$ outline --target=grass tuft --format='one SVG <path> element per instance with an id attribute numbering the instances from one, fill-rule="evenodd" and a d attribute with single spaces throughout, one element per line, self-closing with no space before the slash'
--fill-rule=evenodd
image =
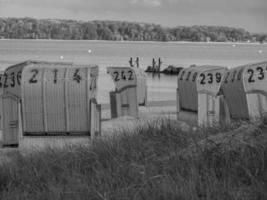
<path id="1" fill-rule="evenodd" d="M 229 129 L 223 128 L 203 129 L 193 132 L 183 132 L 173 121 L 165 119 L 152 122 L 143 126 L 138 126 L 133 130 L 120 130 L 119 136 L 107 139 L 97 139 L 89 146 L 67 146 L 63 148 L 47 148 L 41 151 L 35 150 L 31 153 L 25 155 L 19 154 L 13 158 L 12 162 L 3 163 L 0 167 L 0 199 L 29 199 L 97 199 L 101 200 L 116 199 L 178 199 L 193 200 L 201 199 L 239 200 L 267 199 L 267 137 L 266 133 L 267 127 L 265 122 L 260 125 L 251 133 L 245 133 L 245 139 L 240 139 L 241 131 L 230 136 L 229 142 L 224 138 L 230 134 Z M 222 142 L 217 138 L 223 138 Z M 238 134 L 238 139 L 234 138 Z"/>

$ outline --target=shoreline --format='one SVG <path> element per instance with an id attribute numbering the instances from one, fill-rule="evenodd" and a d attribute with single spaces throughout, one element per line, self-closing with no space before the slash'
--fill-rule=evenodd
<path id="1" fill-rule="evenodd" d="M 0 41 L 37 41 L 56 42 L 60 42 L 64 41 L 71 42 L 69 41 L 82 42 L 100 42 L 98 43 L 104 42 L 108 42 L 112 43 L 116 42 L 121 43 L 156 43 L 183 44 L 213 44 L 211 45 L 218 44 L 229 44 L 248 45 L 267 45 L 267 43 L 251 42 L 245 42 L 247 41 L 241 42 L 240 41 L 234 42 L 229 41 L 227 42 L 213 42 L 195 41 L 142 41 L 120 40 L 79 40 L 73 40 L 55 39 L 24 39 L 2 38 Z"/>
<path id="2" fill-rule="evenodd" d="M 144 107 L 153 107 L 168 106 L 176 106 L 177 104 L 176 100 L 172 99 L 168 100 L 152 100 L 148 101 L 147 106 Z M 110 108 L 110 104 L 108 103 L 101 103 L 102 108 L 100 109 L 105 110 L 109 110 Z M 142 107 L 141 105 L 140 107 Z"/>

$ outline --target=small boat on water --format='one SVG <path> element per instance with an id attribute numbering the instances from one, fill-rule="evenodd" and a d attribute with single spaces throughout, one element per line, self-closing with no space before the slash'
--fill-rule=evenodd
<path id="1" fill-rule="evenodd" d="M 172 75 L 178 75 L 179 73 L 183 68 L 184 67 L 176 67 L 172 65 L 170 65 L 166 68 L 162 70 L 161 71 L 161 66 L 163 62 L 162 62 L 161 58 L 158 58 L 158 63 L 153 57 L 152 62 L 152 66 L 148 66 L 145 72 L 150 73 L 160 73 Z M 129 63 L 131 67 L 139 67 L 139 57 L 136 57 L 135 62 L 131 56 L 129 62 Z"/>
<path id="2" fill-rule="evenodd" d="M 158 58 L 158 62 L 157 64 L 154 58 L 152 60 L 152 66 L 148 66 L 146 70 L 145 71 L 145 72 L 150 73 L 160 73 L 172 75 L 178 75 L 179 73 L 183 68 L 184 67 L 176 67 L 172 65 L 170 65 L 166 68 L 162 70 L 161 71 L 161 66 L 163 62 L 162 62 L 160 58 Z"/>
<path id="3" fill-rule="evenodd" d="M 146 70 L 145 71 L 145 72 L 150 73 L 160 73 L 172 75 L 178 75 L 179 73 L 183 68 L 184 67 L 176 67 L 172 65 L 169 65 L 168 67 L 162 70 L 158 70 L 157 68 L 153 68 L 152 66 L 148 66 Z"/>
<path id="4" fill-rule="evenodd" d="M 184 67 L 176 67 L 172 65 L 169 65 L 169 66 L 160 72 L 161 73 L 165 74 L 178 75 L 179 73 L 183 68 Z"/>

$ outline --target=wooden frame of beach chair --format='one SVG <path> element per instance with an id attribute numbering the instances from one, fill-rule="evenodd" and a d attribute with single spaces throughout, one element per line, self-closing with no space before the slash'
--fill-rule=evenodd
<path id="1" fill-rule="evenodd" d="M 27 61 L 7 68 L 4 74 L 4 91 L 3 96 L 4 118 L 3 145 L 18 145 L 24 140 L 31 137 L 41 137 L 45 140 L 54 136 L 59 138 L 63 136 L 70 136 L 74 137 L 81 136 L 86 136 L 90 138 L 100 134 L 101 130 L 101 108 L 96 101 L 98 66 L 80 65 L 75 65 L 71 63 L 63 63 L 36 61 Z"/>
<path id="2" fill-rule="evenodd" d="M 259 119 L 266 115 L 267 109 L 267 61 L 263 62 L 245 65 L 230 69 L 227 73 L 223 82 L 222 86 L 222 90 L 228 104 L 230 113 L 232 119 L 243 120 L 247 120 L 254 121 Z"/>
<path id="3" fill-rule="evenodd" d="M 226 123 L 228 116 L 227 106 L 224 100 L 224 98 L 220 92 L 220 86 L 227 68 L 218 66 L 212 66 L 204 65 L 206 66 L 191 67 L 183 69 L 178 76 L 177 101 L 177 120 L 185 121 L 190 124 L 198 126 L 209 127 L 214 126 L 220 123 Z"/>
<path id="4" fill-rule="evenodd" d="M 0 141 L 2 141 L 3 137 L 3 102 L 2 104 L 3 98 L 2 98 L 3 96 L 3 76 L 4 72 L 2 71 L 0 71 Z"/>
<path id="5" fill-rule="evenodd" d="M 137 77 L 134 68 L 130 67 L 108 67 L 107 69 L 107 73 L 111 76 L 113 81 L 114 81 L 115 87 L 115 91 L 110 92 L 110 102 L 111 114 L 111 118 L 116 118 L 122 116 L 131 116 L 135 118 L 138 118 L 138 103 L 137 82 Z"/>

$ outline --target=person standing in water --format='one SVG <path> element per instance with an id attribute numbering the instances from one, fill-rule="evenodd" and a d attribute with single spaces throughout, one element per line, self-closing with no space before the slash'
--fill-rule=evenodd
<path id="1" fill-rule="evenodd" d="M 158 63 L 157 72 L 160 72 L 160 67 L 161 69 L 162 62 L 160 58 L 158 58 Z"/>
<path id="2" fill-rule="evenodd" d="M 155 73 L 156 67 L 156 62 L 154 58 L 152 60 L 152 69 Z"/>
<path id="3" fill-rule="evenodd" d="M 136 57 L 135 63 L 137 68 L 139 67 L 139 57 Z"/>
<path id="4" fill-rule="evenodd" d="M 133 60 L 131 56 L 129 62 L 129 63 L 132 68 L 133 66 Z"/>

